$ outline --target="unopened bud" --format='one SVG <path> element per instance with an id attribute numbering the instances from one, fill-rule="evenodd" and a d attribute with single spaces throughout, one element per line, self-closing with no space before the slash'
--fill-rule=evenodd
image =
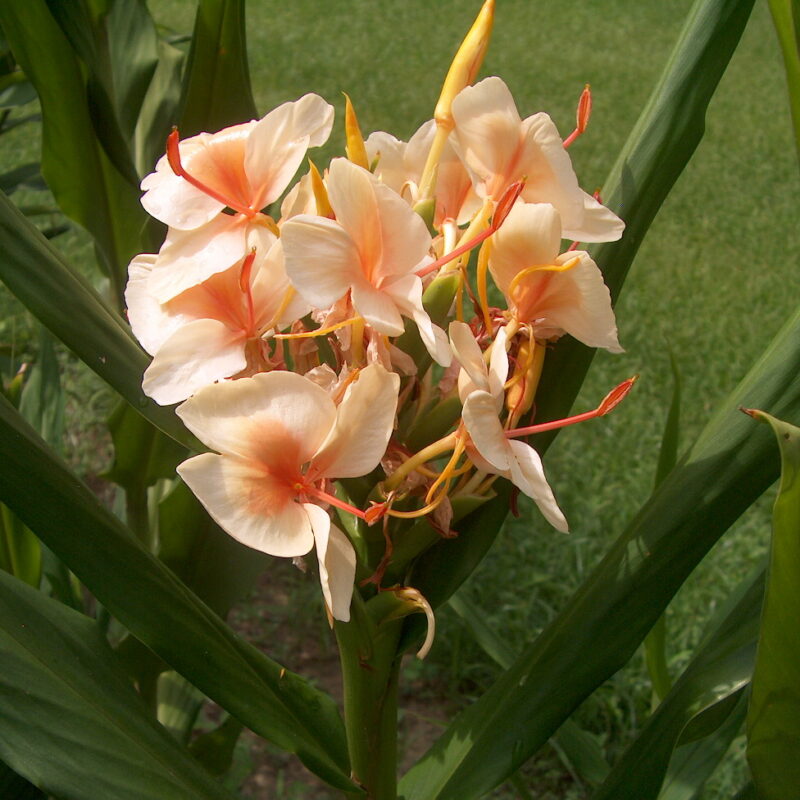
<path id="1" fill-rule="evenodd" d="M 460 91 L 473 82 L 482 63 L 488 47 L 494 20 L 495 0 L 486 0 L 468 33 L 462 42 L 452 62 L 445 79 L 439 99 L 435 108 L 434 116 L 437 122 L 446 124 L 452 127 L 451 105 L 454 98 Z"/>
<path id="2" fill-rule="evenodd" d="M 344 93 L 346 103 L 345 114 L 346 152 L 348 160 L 357 165 L 369 170 L 369 162 L 363 138 L 354 108 L 348 95 Z"/>

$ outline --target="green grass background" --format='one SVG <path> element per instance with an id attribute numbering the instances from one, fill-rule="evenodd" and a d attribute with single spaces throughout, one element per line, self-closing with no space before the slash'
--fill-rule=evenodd
<path id="1" fill-rule="evenodd" d="M 598 354 L 575 410 L 592 408 L 611 386 L 635 372 L 643 376 L 632 394 L 612 416 L 564 431 L 546 457 L 547 474 L 573 529 L 568 537 L 553 532 L 527 503 L 521 518 L 508 523 L 485 561 L 466 586 L 467 593 L 485 609 L 488 622 L 508 641 L 523 646 L 552 618 L 649 494 L 671 389 L 669 351 L 674 352 L 683 380 L 682 447 L 690 443 L 719 401 L 729 393 L 798 303 L 798 174 L 780 58 L 765 2 L 759 0 L 742 42 L 709 109 L 706 136 L 643 243 L 616 309 L 624 355 Z M 481 3 L 476 0 L 330 0 L 251 0 L 248 9 L 248 42 L 255 97 L 260 112 L 313 90 L 337 106 L 337 124 L 330 142 L 314 160 L 319 164 L 342 151 L 342 90 L 350 93 L 365 133 L 381 129 L 406 139 L 430 115 L 451 56 Z M 593 0 L 499 0 L 492 44 L 481 74 L 499 74 L 510 86 L 522 115 L 548 110 L 565 136 L 573 126 L 575 105 L 584 83 L 591 83 L 595 108 L 589 130 L 570 150 L 582 186 L 589 191 L 599 188 L 659 75 L 691 5 L 687 0 Z M 765 549 L 769 533 L 769 498 L 765 498 L 723 538 L 682 590 L 668 611 L 669 658 L 675 668 L 685 663 L 707 617 Z M 412 678 L 432 682 L 457 706 L 492 678 L 492 663 L 471 643 L 456 616 L 442 611 L 436 641 L 428 661 L 409 670 Z M 616 757 L 646 716 L 650 691 L 641 660 L 637 658 L 579 710 L 579 718 Z M 81 472 L 97 471 L 97 419 L 111 402 L 95 379 L 63 355 L 71 404 L 69 456 Z M 23 355 L 32 349 L 33 326 L 5 291 L 0 297 L 0 345 Z M 0 138 L 0 170 L 38 158 L 38 141 L 29 127 Z M 159 23 L 178 32 L 191 31 L 195 3 L 188 0 L 152 0 L 149 4 Z M 739 742 L 703 798 L 728 798 L 745 773 Z M 55 240 L 85 273 L 96 277 L 91 246 L 83 233 L 72 232 Z M 578 787 L 563 788 L 546 758 L 536 773 L 537 797 L 583 797 Z"/>

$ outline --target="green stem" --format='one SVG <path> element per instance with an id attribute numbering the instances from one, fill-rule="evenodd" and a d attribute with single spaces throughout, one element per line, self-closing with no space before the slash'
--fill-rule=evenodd
<path id="1" fill-rule="evenodd" d="M 401 657 L 396 651 L 402 627 L 402 620 L 385 621 L 378 626 L 370 620 L 360 597 L 355 596 L 353 606 L 354 616 L 349 623 L 336 622 L 336 633 L 339 646 L 343 680 L 345 721 L 353 778 L 366 788 L 368 800 L 397 800 L 397 692 Z"/>

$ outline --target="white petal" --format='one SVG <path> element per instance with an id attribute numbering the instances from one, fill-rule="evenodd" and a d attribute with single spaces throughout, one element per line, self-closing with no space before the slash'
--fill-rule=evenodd
<path id="1" fill-rule="evenodd" d="M 575 288 L 577 301 L 557 305 L 553 302 L 548 302 L 548 296 L 543 297 L 541 314 L 544 319 L 544 324 L 554 324 L 588 346 L 605 348 L 614 353 L 624 352 L 619 344 L 616 324 L 609 291 L 603 280 L 603 276 L 595 263 L 587 253 L 582 251 L 573 251 L 559 256 L 556 263 L 565 263 L 576 257 L 580 258 L 580 262 L 565 273 L 553 275 L 552 285 L 556 286 L 558 281 L 569 281 Z"/>
<path id="2" fill-rule="evenodd" d="M 511 465 L 511 449 L 498 417 L 494 398 L 486 391 L 474 391 L 469 395 L 464 403 L 462 416 L 466 428 L 475 447 L 483 458 L 496 469 L 502 472 L 508 470 Z"/>
<path id="3" fill-rule="evenodd" d="M 399 310 L 394 300 L 389 294 L 374 287 L 364 279 L 360 278 L 352 285 L 352 300 L 355 311 L 366 320 L 368 324 L 378 331 L 389 336 L 400 336 L 404 331 L 404 324 Z"/>
<path id="4" fill-rule="evenodd" d="M 489 380 L 490 392 L 495 399 L 499 411 L 502 406 L 504 395 L 504 387 L 508 377 L 509 365 L 507 351 L 507 333 L 505 327 L 501 327 L 498 331 L 492 345 L 489 368 Z"/>
<path id="5" fill-rule="evenodd" d="M 523 493 L 532 498 L 546 519 L 558 530 L 564 532 L 568 532 L 568 524 L 563 514 L 557 504 L 551 489 L 545 477 L 541 460 L 537 452 L 529 445 L 524 442 L 514 440 L 510 441 L 512 456 L 510 461 L 511 477 L 512 481 Z"/>
<path id="6" fill-rule="evenodd" d="M 243 218 L 220 213 L 215 219 L 204 226 L 192 231 L 170 230 L 153 269 L 148 288 L 152 295 L 160 302 L 165 303 L 188 289 L 201 283 L 213 275 L 230 267 L 247 255 L 248 224 Z"/>
<path id="7" fill-rule="evenodd" d="M 266 206 L 278 198 L 285 190 L 304 158 L 308 147 L 318 146 L 328 139 L 333 122 L 333 107 L 316 94 L 308 94 L 296 101 L 284 103 L 273 110 L 255 125 L 247 142 L 245 160 L 245 169 L 259 207 Z"/>
<path id="8" fill-rule="evenodd" d="M 450 343 L 453 353 L 468 377 L 469 381 L 459 380 L 459 396 L 463 402 L 470 393 L 477 389 L 494 393 L 490 386 L 487 367 L 481 350 L 470 328 L 466 323 L 459 321 L 451 321 L 449 328 Z"/>
<path id="9" fill-rule="evenodd" d="M 236 374 L 245 368 L 247 362 L 245 355 L 245 339 L 241 331 L 233 331 L 217 320 L 201 319 L 187 323 L 172 335 L 158 350 L 152 362 L 144 374 L 143 391 L 161 405 L 169 405 L 182 401 L 203 387 Z"/>
<path id="10" fill-rule="evenodd" d="M 399 194 L 409 177 L 404 160 L 407 144 L 397 139 L 389 133 L 378 131 L 370 134 L 365 141 L 365 147 L 370 161 L 378 158 L 375 174 L 380 181 Z"/>
<path id="11" fill-rule="evenodd" d="M 584 213 L 579 226 L 564 230 L 564 237 L 581 242 L 599 242 L 616 241 L 621 238 L 626 224 L 609 209 L 602 205 L 593 197 L 583 191 Z"/>
<path id="12" fill-rule="evenodd" d="M 146 351 L 153 356 L 163 342 L 187 321 L 183 316 L 173 316 L 167 313 L 157 299 L 151 295 L 148 287 L 151 272 L 157 256 L 150 254 L 139 254 L 131 261 L 128 271 L 129 278 L 125 291 L 125 298 L 128 319 L 134 334 Z"/>
<path id="13" fill-rule="evenodd" d="M 519 163 L 519 174 L 512 179 L 517 179 L 523 175 L 528 176 L 521 197 L 526 203 L 550 203 L 559 211 L 564 228 L 569 227 L 582 219 L 584 202 L 571 161 L 556 127 L 548 115 L 541 112 L 526 119 L 522 125 L 524 141 Z"/>
<path id="14" fill-rule="evenodd" d="M 206 453 L 190 459 L 179 466 L 178 472 L 215 521 L 234 538 L 248 546 L 274 556 L 295 557 L 307 554 L 315 542 L 308 516 L 302 506 L 295 502 L 282 486 L 270 478 L 269 474 L 242 460 Z"/>
<path id="15" fill-rule="evenodd" d="M 393 429 L 397 405 L 400 380 L 398 375 L 389 372 L 378 364 L 372 364 L 361 371 L 356 382 L 349 386 L 337 410 L 336 422 L 328 438 L 313 459 L 309 471 L 309 475 L 336 478 L 358 477 L 369 473 L 377 466 L 384 454 Z"/>
<path id="16" fill-rule="evenodd" d="M 521 120 L 512 96 L 505 83 L 499 77 L 489 77 L 472 86 L 465 87 L 453 100 L 452 111 L 455 125 L 453 142 L 456 150 L 467 168 L 478 182 L 477 191 L 482 196 L 493 195 L 497 200 L 506 183 L 517 178 L 509 174 L 519 149 Z"/>
<path id="17" fill-rule="evenodd" d="M 300 215 L 285 222 L 281 229 L 286 271 L 293 286 L 315 308 L 327 308 L 346 294 L 355 280 L 362 276 L 358 249 L 346 231 L 335 221 L 316 216 Z"/>
<path id="18" fill-rule="evenodd" d="M 304 507 L 310 521 L 314 536 L 319 567 L 321 585 L 326 604 L 334 619 L 346 622 L 350 620 L 350 608 L 356 569 L 356 554 L 346 535 L 332 523 L 327 512 L 314 504 L 305 504 Z"/>
<path id="19" fill-rule="evenodd" d="M 552 264 L 559 253 L 561 238 L 561 227 L 559 214 L 553 206 L 545 203 L 516 203 L 502 225 L 492 238 L 492 246 L 490 252 L 489 267 L 496 284 L 507 297 L 510 284 L 519 272 L 531 266 Z"/>
<path id="20" fill-rule="evenodd" d="M 193 186 L 173 172 L 166 156 L 162 156 L 157 163 L 155 172 L 151 173 L 142 180 L 141 187 L 145 192 L 141 199 L 142 205 L 149 214 L 171 227 L 182 230 L 190 230 L 205 224 L 222 211 L 225 205 Z M 185 163 L 192 153 L 201 150 L 211 135 L 204 133 L 181 142 L 179 146 L 181 160 Z"/>
<path id="21" fill-rule="evenodd" d="M 385 284 L 385 289 L 392 297 L 403 315 L 412 318 L 417 326 L 422 341 L 432 358 L 443 367 L 448 367 L 452 359 L 452 354 L 446 334 L 441 328 L 432 322 L 422 303 L 422 281 L 417 275 L 411 274 L 400 276 Z"/>
<path id="22" fill-rule="evenodd" d="M 177 413 L 192 432 L 208 446 L 222 453 L 237 454 L 246 458 L 294 460 L 298 466 L 308 461 L 319 448 L 333 426 L 336 418 L 336 409 L 332 400 L 323 389 L 298 374 L 286 372 L 270 372 L 206 387 L 176 409 Z"/>

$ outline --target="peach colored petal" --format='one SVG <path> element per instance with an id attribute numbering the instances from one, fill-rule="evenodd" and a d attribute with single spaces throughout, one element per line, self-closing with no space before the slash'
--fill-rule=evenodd
<path id="1" fill-rule="evenodd" d="M 402 314 L 414 320 L 422 341 L 432 358 L 441 366 L 448 367 L 452 361 L 452 356 L 447 337 L 444 331 L 432 322 L 422 303 L 422 281 L 416 274 L 398 276 L 385 284 L 384 289 L 393 299 Z"/>
<path id="2" fill-rule="evenodd" d="M 152 295 L 160 302 L 167 302 L 188 289 L 201 283 L 213 275 L 230 267 L 247 254 L 248 222 L 241 217 L 220 214 L 211 223 L 192 231 L 182 231 L 170 229 L 154 266 L 148 288 Z"/>
<path id="3" fill-rule="evenodd" d="M 416 180 L 415 176 L 408 169 L 404 158 L 408 144 L 381 130 L 370 134 L 365 141 L 365 147 L 370 161 L 378 160 L 374 174 L 381 182 L 405 198 L 401 191 L 408 180 Z"/>
<path id="4" fill-rule="evenodd" d="M 476 191 L 482 197 L 492 196 L 498 199 L 506 185 L 519 178 L 514 174 L 520 146 L 520 130 L 521 120 L 512 96 L 505 83 L 499 77 L 489 77 L 472 86 L 465 87 L 453 100 L 452 112 L 455 123 L 453 142 L 457 152 L 476 183 Z"/>
<path id="5" fill-rule="evenodd" d="M 150 215 L 173 228 L 184 230 L 191 230 L 208 222 L 224 209 L 224 205 L 201 190 L 196 188 L 174 173 L 166 156 L 162 156 L 156 164 L 156 170 L 145 177 L 140 186 L 145 193 L 140 202 Z M 212 134 L 203 133 L 182 141 L 179 145 L 182 164 L 191 163 L 193 156 L 203 152 L 213 138 Z"/>
<path id="6" fill-rule="evenodd" d="M 345 295 L 354 281 L 361 277 L 360 255 L 355 243 L 338 222 L 315 216 L 300 215 L 285 222 L 281 230 L 286 272 L 293 286 L 313 307 L 327 308 Z"/>
<path id="7" fill-rule="evenodd" d="M 308 515 L 303 507 L 294 501 L 292 493 L 287 487 L 257 465 L 243 460 L 207 453 L 189 459 L 178 467 L 178 472 L 212 517 L 227 533 L 247 546 L 275 556 L 294 557 L 306 555 L 315 542 Z"/>
<path id="8" fill-rule="evenodd" d="M 150 293 L 148 287 L 152 269 L 157 257 L 152 254 L 139 254 L 131 261 L 128 271 L 129 278 L 125 291 L 125 298 L 128 319 L 134 334 L 146 351 L 152 356 L 166 340 L 188 320 L 180 316 L 173 316 L 167 313 L 162 306 Z"/>
<path id="9" fill-rule="evenodd" d="M 314 536 L 319 567 L 320 581 L 326 605 L 335 619 L 345 622 L 350 620 L 350 606 L 355 578 L 356 564 L 356 554 L 349 540 L 343 532 L 332 523 L 327 512 L 314 504 L 305 504 L 304 508 L 311 524 Z"/>
<path id="10" fill-rule="evenodd" d="M 616 241 L 620 239 L 623 233 L 625 226 L 624 222 L 609 209 L 602 205 L 593 197 L 583 191 L 584 212 L 580 225 L 576 228 L 564 225 L 564 237 L 582 242 L 597 242 Z"/>
<path id="11" fill-rule="evenodd" d="M 203 387 L 240 372 L 246 367 L 245 346 L 245 336 L 239 331 L 233 331 L 217 320 L 209 319 L 200 319 L 188 323 L 180 328 L 161 345 L 150 365 L 145 372 L 142 387 L 144 392 L 161 405 L 169 405 L 182 401 Z"/>
<path id="12" fill-rule="evenodd" d="M 333 122 L 334 108 L 316 94 L 307 94 L 296 101 L 285 103 L 274 109 L 254 126 L 247 141 L 243 164 L 251 186 L 253 208 L 261 208 L 275 201 L 285 190 L 304 158 L 308 148 L 322 144 L 328 138 Z"/>
<path id="13" fill-rule="evenodd" d="M 509 286 L 518 273 L 531 266 L 552 264 L 559 253 L 561 238 L 560 216 L 552 205 L 541 203 L 516 203 L 500 228 L 493 236 L 489 260 L 489 268 L 498 287 L 508 297 Z"/>
<path id="14" fill-rule="evenodd" d="M 286 372 L 271 372 L 205 387 L 179 407 L 176 412 L 192 432 L 208 446 L 222 453 L 264 461 L 282 458 L 280 448 L 287 450 L 286 457 L 294 460 L 298 466 L 307 462 L 319 448 L 333 426 L 336 418 L 335 404 L 323 389 L 298 374 Z"/>
<path id="15" fill-rule="evenodd" d="M 398 399 L 399 376 L 388 371 L 378 364 L 373 364 L 361 370 L 357 380 L 348 387 L 343 399 L 337 409 L 336 421 L 328 437 L 311 461 L 308 474 L 314 480 L 317 476 L 336 478 L 358 477 L 373 471 L 384 454 L 393 429 Z"/>
<path id="16" fill-rule="evenodd" d="M 404 331 L 404 324 L 396 303 L 388 293 L 377 288 L 362 278 L 354 281 L 352 288 L 352 302 L 355 310 L 368 324 L 381 333 L 391 336 L 400 336 Z"/>
<path id="17" fill-rule="evenodd" d="M 540 112 L 524 120 L 521 127 L 522 143 L 516 175 L 510 176 L 512 181 L 527 176 L 521 197 L 525 203 L 548 203 L 555 206 L 561 216 L 563 225 L 580 223 L 583 216 L 583 193 L 580 189 L 569 155 L 563 146 L 562 139 L 555 125 L 546 113 Z"/>

